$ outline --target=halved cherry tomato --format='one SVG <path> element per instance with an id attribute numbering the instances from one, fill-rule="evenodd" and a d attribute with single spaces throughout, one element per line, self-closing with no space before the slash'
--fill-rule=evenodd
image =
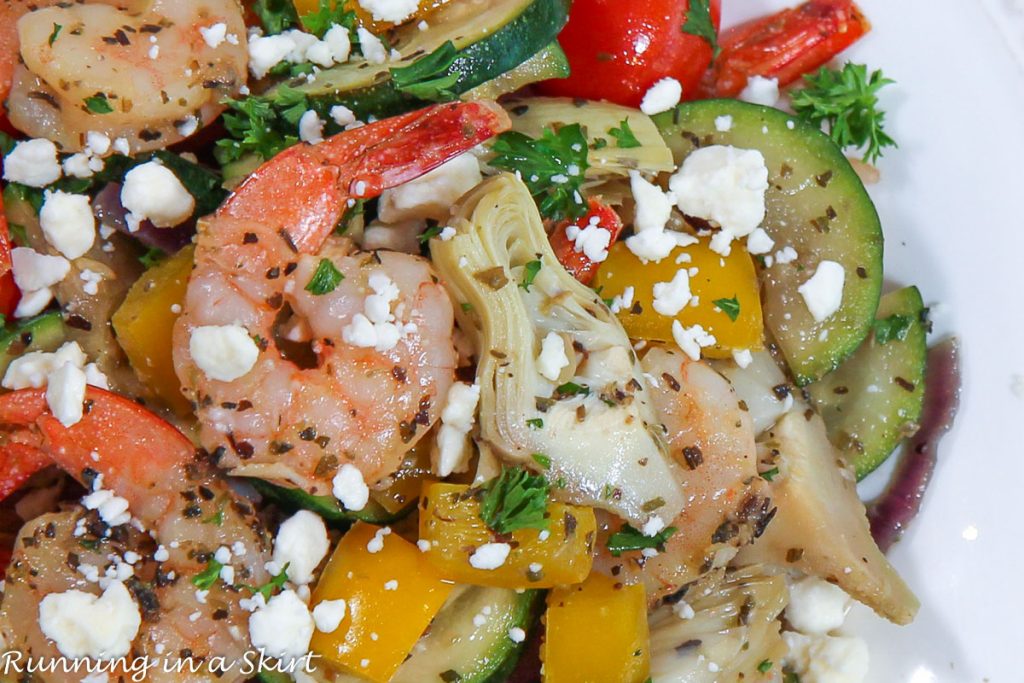
<path id="1" fill-rule="evenodd" d="M 609 100 L 627 106 L 638 106 L 647 90 L 662 77 L 670 76 L 682 83 L 684 97 L 692 97 L 712 59 L 712 48 L 704 38 L 683 31 L 691 0 L 574 0 L 567 25 L 559 36 L 559 42 L 567 55 L 571 69 L 570 78 L 551 80 L 541 84 L 541 91 L 550 95 Z M 720 18 L 720 0 L 710 0 L 711 15 L 717 29 Z"/>
<path id="2" fill-rule="evenodd" d="M 623 227 L 620 218 L 612 208 L 591 197 L 589 201 L 589 210 L 587 214 L 573 222 L 566 221 L 558 225 L 549 240 L 555 255 L 564 268 L 579 281 L 584 284 L 589 284 L 601 263 L 591 260 L 582 250 L 576 251 L 575 240 L 568 238 L 567 231 L 571 225 L 582 230 L 593 224 L 611 233 L 609 246 L 616 241 Z M 592 222 L 596 218 L 596 223 Z"/>
<path id="3" fill-rule="evenodd" d="M 742 91 L 751 75 L 778 78 L 780 86 L 785 86 L 823 65 L 870 30 L 870 23 L 852 0 L 811 0 L 798 6 L 726 30 L 720 38 L 721 51 L 702 85 L 702 95 L 708 97 L 734 97 Z"/>
<path id="4" fill-rule="evenodd" d="M 14 311 L 20 298 L 20 293 L 14 281 L 13 273 L 11 269 L 11 247 L 7 222 L 3 204 L 2 193 L 0 193 L 0 314 L 10 318 Z"/>

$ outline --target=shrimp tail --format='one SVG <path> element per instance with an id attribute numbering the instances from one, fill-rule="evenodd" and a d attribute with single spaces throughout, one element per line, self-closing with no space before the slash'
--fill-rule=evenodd
<path id="1" fill-rule="evenodd" d="M 216 216 L 258 221 L 264 224 L 282 226 L 298 253 L 314 253 L 342 219 L 350 200 L 374 198 L 384 191 L 420 176 L 510 127 L 509 117 L 498 105 L 488 102 L 469 102 L 437 105 L 342 132 L 317 145 L 302 144 L 291 147 L 258 168 L 219 209 Z"/>

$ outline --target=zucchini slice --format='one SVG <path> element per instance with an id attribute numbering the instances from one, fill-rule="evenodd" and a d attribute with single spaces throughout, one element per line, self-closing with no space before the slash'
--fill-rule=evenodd
<path id="1" fill-rule="evenodd" d="M 31 319 L 20 322 L 14 330 L 0 334 L 0 378 L 4 375 L 11 362 L 16 358 L 26 353 L 37 351 L 53 352 L 65 341 L 65 330 L 62 314 L 56 311 L 40 314 Z"/>
<path id="2" fill-rule="evenodd" d="M 392 46 L 402 58 L 381 64 L 371 64 L 364 60 L 355 60 L 321 71 L 311 83 L 301 76 L 287 84 L 309 97 L 312 105 L 326 111 L 331 105 L 342 104 L 348 107 L 362 120 L 373 114 L 377 118 L 421 107 L 424 101 L 398 89 L 391 75 L 391 70 L 407 67 L 451 41 L 458 53 L 446 74 L 460 74 L 449 90 L 456 94 L 462 94 L 519 66 L 551 44 L 567 21 L 570 0 L 488 0 L 484 2 L 450 2 L 431 16 L 429 27 L 422 31 L 414 24 L 397 29 Z M 273 99 L 274 89 L 267 93 Z"/>
<path id="3" fill-rule="evenodd" d="M 926 353 L 926 311 L 917 287 L 908 287 L 883 296 L 878 311 L 878 321 L 873 332 L 856 353 L 837 370 L 807 388 L 811 399 L 824 420 L 830 440 L 854 466 L 858 479 L 862 479 L 888 458 L 901 440 L 913 434 L 917 429 L 923 406 Z"/>
<path id="4" fill-rule="evenodd" d="M 458 681 L 462 683 L 498 683 L 505 680 L 517 663 L 525 642 L 516 643 L 510 637 L 510 630 L 517 627 L 529 633 L 544 592 L 531 589 L 521 593 L 511 589 L 472 586 L 457 590 L 434 620 L 409 657 L 391 679 L 391 683 L 423 683 L 427 681 Z"/>
<path id="5" fill-rule="evenodd" d="M 761 268 L 764 322 L 780 348 L 798 385 L 807 386 L 836 368 L 858 348 L 871 329 L 881 292 L 883 237 L 877 212 L 863 185 L 843 153 L 824 133 L 779 110 L 732 100 L 710 100 L 683 104 L 654 118 L 678 164 L 695 148 L 720 144 L 761 151 L 769 170 L 769 188 L 765 195 L 767 211 L 763 226 L 775 243 L 775 250 L 791 247 L 798 253 L 796 260 Z M 815 322 L 798 290 L 824 260 L 839 262 L 846 274 L 840 310 L 821 322 Z M 717 130 L 716 117 L 731 116 L 729 130 Z"/>
<path id="6" fill-rule="evenodd" d="M 382 506 L 371 498 L 363 509 L 358 511 L 347 510 L 332 496 L 319 496 L 310 494 L 298 488 L 280 486 L 261 479 L 247 478 L 246 480 L 262 495 L 287 510 L 307 509 L 316 513 L 330 524 L 346 526 L 357 521 L 361 521 L 378 525 L 393 523 L 407 516 L 415 506 L 415 502 L 405 508 L 394 513 L 390 513 Z"/>
<path id="7" fill-rule="evenodd" d="M 502 95 L 514 92 L 530 84 L 545 80 L 569 77 L 570 69 L 565 53 L 557 42 L 552 43 L 513 69 L 464 93 L 462 100 L 495 100 Z"/>

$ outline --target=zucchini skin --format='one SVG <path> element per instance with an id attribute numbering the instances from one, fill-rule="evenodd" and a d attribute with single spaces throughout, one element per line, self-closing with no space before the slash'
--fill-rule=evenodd
<path id="1" fill-rule="evenodd" d="M 345 527 L 357 521 L 380 525 L 393 523 L 407 516 L 416 506 L 415 502 L 397 513 L 391 514 L 371 500 L 363 510 L 357 511 L 346 510 L 331 496 L 316 496 L 299 489 L 279 486 L 260 479 L 248 478 L 247 481 L 262 495 L 288 510 L 306 509 L 315 512 L 330 524 Z"/>
<path id="2" fill-rule="evenodd" d="M 64 326 L 62 313 L 55 311 L 51 311 L 26 320 L 20 321 L 16 328 L 0 335 L 0 378 L 4 374 L 12 361 L 23 354 L 35 351 L 53 352 L 65 341 L 66 331 Z"/>

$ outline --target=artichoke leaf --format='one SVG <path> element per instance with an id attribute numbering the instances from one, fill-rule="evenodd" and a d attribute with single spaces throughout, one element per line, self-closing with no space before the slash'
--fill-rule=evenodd
<path id="1" fill-rule="evenodd" d="M 685 504 L 675 464 L 668 455 L 663 430 L 647 395 L 643 375 L 624 329 L 597 296 L 565 271 L 552 252 L 538 212 L 527 187 L 512 175 L 502 174 L 485 182 L 463 198 L 450 224 L 457 232 L 451 239 L 431 241 L 433 261 L 454 300 L 460 329 L 472 339 L 478 357 L 477 382 L 480 387 L 479 439 L 502 459 L 545 473 L 552 483 L 555 496 L 568 502 L 605 509 L 639 526 L 656 514 L 664 520 L 674 519 Z M 539 357 L 543 341 L 553 333 L 561 340 L 567 362 L 554 380 L 549 366 L 543 374 Z"/>

